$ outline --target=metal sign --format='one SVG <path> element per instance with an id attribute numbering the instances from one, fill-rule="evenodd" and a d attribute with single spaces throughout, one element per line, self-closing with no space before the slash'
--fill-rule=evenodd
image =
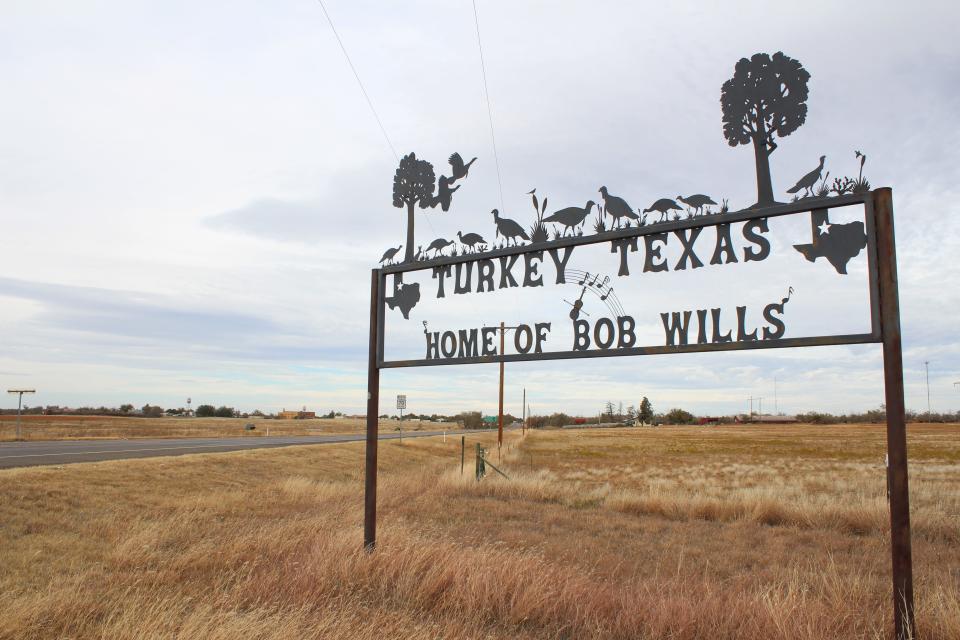
<path id="1" fill-rule="evenodd" d="M 432 164 L 411 153 L 401 159 L 393 180 L 393 206 L 406 210 L 406 238 L 398 246 L 387 248 L 372 276 L 367 428 L 365 547 L 375 544 L 377 423 L 380 368 L 678 353 L 868 343 L 884 343 L 895 621 L 897 638 L 913 637 L 913 602 L 902 368 L 891 189 L 873 189 L 863 173 L 867 156 L 852 149 L 853 172 L 831 178 L 823 155 L 787 189 L 776 190 L 770 175 L 769 156 L 806 121 L 809 73 L 798 61 L 779 52 L 740 59 L 720 93 L 724 136 L 730 146 L 751 145 L 755 154 L 757 199 L 745 208 L 732 208 L 720 194 L 692 193 L 673 197 L 638 192 L 629 185 L 598 182 L 596 191 L 556 208 L 542 191 L 529 191 L 535 215 L 521 217 L 494 209 L 468 231 L 420 242 L 414 230 L 416 208 L 449 211 L 477 158 L 466 162 L 458 152 L 448 156 L 449 170 L 437 178 Z M 494 298 L 510 317 L 480 318 L 475 313 Z M 513 325 L 512 339 L 505 344 L 500 327 L 504 320 Z"/>
<path id="2" fill-rule="evenodd" d="M 396 408 L 399 410 L 404 410 L 407 408 L 406 399 L 407 401 L 406 395 L 397 395 L 396 404 Z"/>
<path id="3" fill-rule="evenodd" d="M 878 342 L 880 337 L 876 268 L 876 238 L 871 192 L 757 209 L 686 217 L 528 244 L 396 264 L 379 269 L 383 308 L 379 309 L 378 366 L 382 368 L 591 357 Z M 517 327 L 502 353 L 497 344 L 498 326 L 463 318 L 491 298 L 501 303 L 501 319 Z"/>

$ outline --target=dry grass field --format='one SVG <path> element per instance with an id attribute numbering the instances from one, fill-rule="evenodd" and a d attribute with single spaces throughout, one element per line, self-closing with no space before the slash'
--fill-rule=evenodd
<path id="1" fill-rule="evenodd" d="M 714 639 L 755 638 L 818 639 L 889 637 L 891 623 L 887 511 L 884 493 L 884 429 L 878 426 L 733 427 L 550 431 L 510 434 L 501 465 L 512 479 L 494 476 L 474 483 L 469 456 L 465 476 L 459 471 L 459 438 L 381 442 L 379 547 L 374 554 L 362 553 L 362 444 L 358 443 L 0 471 L 0 638 L 363 639 L 612 638 Z M 909 433 L 919 637 L 930 640 L 960 639 L 960 425 L 910 425 Z M 491 444 L 494 433 L 466 437 Z"/>
<path id="2" fill-rule="evenodd" d="M 179 418 L 175 417 L 145 418 L 114 416 L 31 416 L 22 416 L 21 431 L 23 440 L 147 438 L 220 437 L 245 437 L 336 434 L 361 432 L 365 430 L 365 420 L 352 418 L 334 419 L 284 420 L 245 418 Z M 15 439 L 16 416 L 4 415 L 0 417 L 0 441 L 10 441 Z M 405 420 L 403 424 L 404 430 L 443 430 L 443 424 Z M 399 424 L 397 420 L 380 420 L 382 429 L 394 430 Z M 252 431 L 244 431 L 245 424 L 253 424 L 257 428 Z M 449 430 L 454 425 L 445 425 Z"/>

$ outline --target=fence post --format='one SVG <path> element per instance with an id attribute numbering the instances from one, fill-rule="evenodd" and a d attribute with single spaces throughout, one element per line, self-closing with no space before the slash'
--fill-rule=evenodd
<path id="1" fill-rule="evenodd" d="M 461 474 L 462 476 L 464 471 L 465 455 L 465 436 L 461 436 Z"/>
<path id="2" fill-rule="evenodd" d="M 477 481 L 484 477 L 485 473 L 485 469 L 484 450 L 478 442 L 476 448 L 476 453 L 475 476 Z"/>

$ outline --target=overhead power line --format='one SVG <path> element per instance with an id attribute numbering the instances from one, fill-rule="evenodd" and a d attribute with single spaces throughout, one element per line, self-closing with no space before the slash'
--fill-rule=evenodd
<path id="1" fill-rule="evenodd" d="M 490 97 L 487 80 L 479 23 L 476 0 L 472 0 L 480 59 L 483 84 L 488 116 L 492 144 L 498 182 L 501 210 L 505 211 L 503 196 L 502 181 L 494 130 Z"/>
<path id="2" fill-rule="evenodd" d="M 346 49 L 322 0 L 318 1 L 343 53 L 350 68 L 354 75 L 364 97 L 381 131 L 384 138 L 394 157 L 395 161 L 399 162 L 399 156 L 396 151 L 374 106 Z"/>
<path id="3" fill-rule="evenodd" d="M 317 0 L 342 51 L 347 62 L 369 107 L 386 142 L 396 162 L 399 163 L 400 159 L 382 122 L 349 55 L 345 46 L 337 31 L 333 22 L 324 4 L 323 0 Z M 434 235 L 437 235 L 429 218 L 424 211 L 421 211 L 422 216 L 427 222 Z"/>

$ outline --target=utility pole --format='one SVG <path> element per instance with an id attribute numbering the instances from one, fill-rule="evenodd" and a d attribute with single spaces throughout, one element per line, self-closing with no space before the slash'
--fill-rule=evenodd
<path id="1" fill-rule="evenodd" d="M 8 390 L 8 393 L 13 394 L 18 394 L 18 408 L 16 424 L 16 440 L 21 440 L 21 420 L 22 400 L 23 394 L 33 394 L 37 392 L 35 390 L 17 389 Z"/>
<path id="2" fill-rule="evenodd" d="M 777 379 L 778 378 L 774 377 L 774 391 L 775 411 L 775 415 L 779 415 L 778 403 L 777 394 Z"/>
<path id="3" fill-rule="evenodd" d="M 931 412 L 930 392 L 929 377 L 929 361 L 925 361 L 926 378 L 927 398 L 928 408 L 928 412 L 927 410 L 928 416 Z"/>
<path id="4" fill-rule="evenodd" d="M 506 326 L 502 320 L 499 327 L 500 331 L 500 349 L 499 354 L 501 358 L 499 365 L 499 398 L 498 421 L 498 461 L 500 458 L 500 451 L 502 446 L 503 426 L 503 403 L 504 381 L 504 362 L 502 358 L 504 354 L 505 346 L 505 330 L 515 330 L 519 328 L 518 326 Z"/>
<path id="5" fill-rule="evenodd" d="M 523 414 L 522 423 L 522 432 L 525 436 L 526 430 L 526 391 L 524 387 L 523 392 L 523 399 L 522 416 Z"/>
<path id="6" fill-rule="evenodd" d="M 751 395 L 749 398 L 750 404 L 750 408 L 749 419 L 748 421 L 752 422 L 753 416 L 753 399 L 754 399 Z"/>
<path id="7" fill-rule="evenodd" d="M 503 426 L 503 402 L 504 380 L 504 369 L 505 365 L 502 359 L 504 354 L 505 342 L 505 323 L 501 320 L 500 327 L 500 349 L 499 351 L 501 358 L 499 365 L 499 398 L 498 421 L 498 460 L 500 460 L 500 450 L 502 446 Z"/>

